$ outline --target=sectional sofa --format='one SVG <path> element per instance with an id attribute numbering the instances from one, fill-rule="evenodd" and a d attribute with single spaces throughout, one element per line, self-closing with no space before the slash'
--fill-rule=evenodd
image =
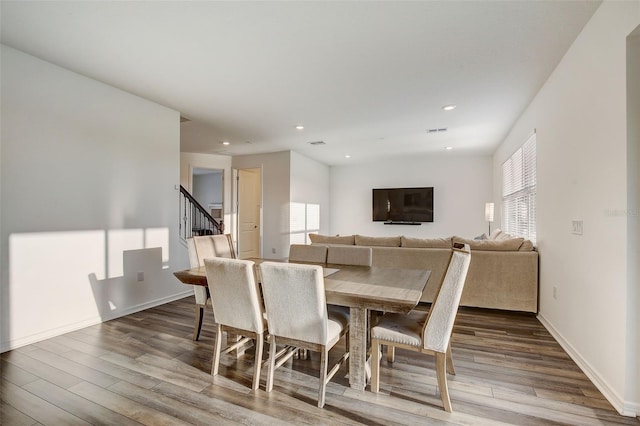
<path id="1" fill-rule="evenodd" d="M 453 243 L 462 243 L 469 244 L 471 251 L 471 262 L 460 304 L 462 306 L 538 313 L 538 253 L 531 241 L 520 238 L 514 238 L 496 231 L 488 239 L 472 240 L 459 237 L 427 239 L 411 238 L 403 236 L 391 237 L 374 237 L 358 235 L 334 236 L 310 234 L 312 244 L 332 245 L 337 244 L 346 244 L 371 247 L 373 253 L 372 266 L 423 268 L 431 269 L 431 277 L 421 299 L 422 302 L 432 302 L 436 290 L 442 282 L 451 256 Z"/>

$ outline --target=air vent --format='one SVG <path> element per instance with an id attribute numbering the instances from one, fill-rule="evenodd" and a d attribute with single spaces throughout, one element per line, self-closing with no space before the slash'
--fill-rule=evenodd
<path id="1" fill-rule="evenodd" d="M 323 145 L 327 144 L 323 141 L 311 141 L 313 142 L 309 142 L 309 144 L 314 145 Z"/>
<path id="2" fill-rule="evenodd" d="M 430 133 L 440 133 L 445 132 L 449 129 L 445 128 L 435 128 L 431 129 L 428 129 L 427 132 Z"/>

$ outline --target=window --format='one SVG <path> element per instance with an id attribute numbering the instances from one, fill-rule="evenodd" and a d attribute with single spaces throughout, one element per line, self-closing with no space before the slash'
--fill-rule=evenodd
<path id="1" fill-rule="evenodd" d="M 290 205 L 290 244 L 310 244 L 309 233 L 318 233 L 320 226 L 320 204 L 297 203 L 293 202 Z"/>
<path id="2" fill-rule="evenodd" d="M 513 235 L 529 239 L 535 244 L 536 240 L 536 135 L 535 133 L 502 165 L 503 179 L 502 201 L 503 205 L 502 230 Z"/>

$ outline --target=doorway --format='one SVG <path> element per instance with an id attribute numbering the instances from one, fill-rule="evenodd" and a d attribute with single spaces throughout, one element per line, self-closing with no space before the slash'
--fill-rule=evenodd
<path id="1" fill-rule="evenodd" d="M 239 259 L 254 258 L 258 258 L 262 256 L 261 243 L 262 228 L 261 225 L 262 201 L 261 168 L 253 168 L 251 169 L 239 169 L 237 175 L 237 212 L 238 216 L 237 239 L 237 250 Z"/>
<path id="2" fill-rule="evenodd" d="M 191 194 L 206 211 L 220 224 L 224 226 L 224 169 L 219 169 L 199 168 L 193 167 L 191 175 Z"/>

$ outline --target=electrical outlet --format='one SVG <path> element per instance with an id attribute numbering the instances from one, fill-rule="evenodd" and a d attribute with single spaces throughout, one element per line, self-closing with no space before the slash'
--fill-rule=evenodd
<path id="1" fill-rule="evenodd" d="M 144 272 L 138 272 L 137 275 L 137 281 L 140 282 L 144 281 Z"/>
<path id="2" fill-rule="evenodd" d="M 272 250 L 272 254 L 276 254 L 276 248 L 272 248 L 271 252 Z"/>
<path id="3" fill-rule="evenodd" d="M 553 299 L 557 299 L 557 288 L 555 285 L 553 288 Z"/>
<path id="4" fill-rule="evenodd" d="M 572 223 L 572 233 L 576 235 L 582 235 L 583 233 L 583 221 L 581 220 L 573 220 Z"/>

